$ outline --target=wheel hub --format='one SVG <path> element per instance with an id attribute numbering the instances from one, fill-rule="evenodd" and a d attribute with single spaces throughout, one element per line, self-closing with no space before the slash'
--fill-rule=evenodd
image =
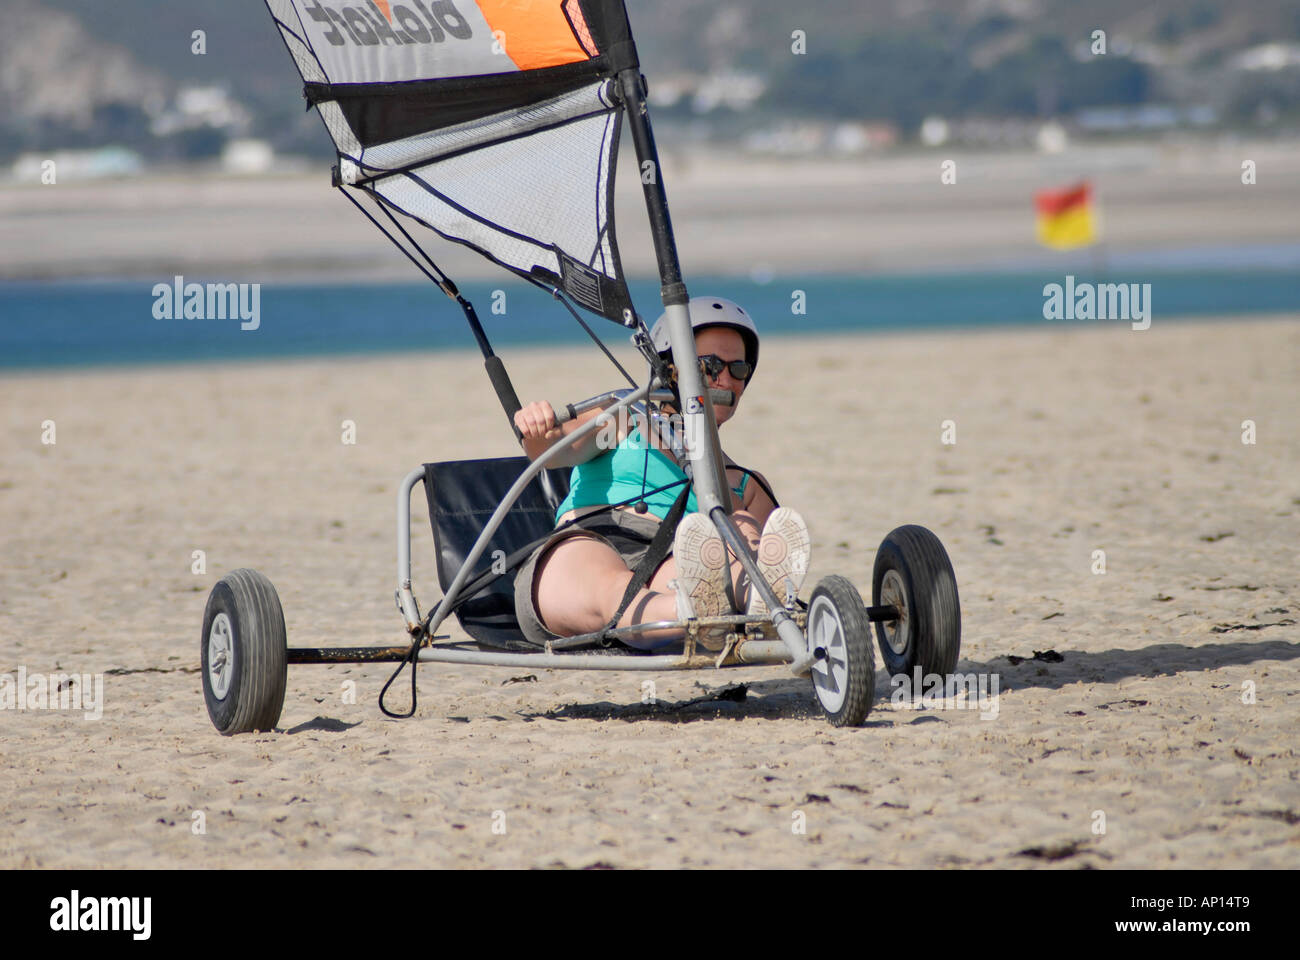
<path id="1" fill-rule="evenodd" d="M 214 618 L 208 634 L 208 680 L 214 696 L 219 700 L 224 700 L 228 693 L 233 675 L 233 639 L 230 620 L 226 613 L 220 612 Z"/>
<path id="2" fill-rule="evenodd" d="M 901 656 L 906 653 L 910 644 L 910 634 L 905 585 L 901 576 L 896 570 L 890 569 L 885 572 L 881 583 L 880 606 L 895 606 L 899 612 L 899 619 L 880 623 L 886 642 L 895 655 Z"/>
<path id="3" fill-rule="evenodd" d="M 847 692 L 848 664 L 843 625 L 833 603 L 826 596 L 816 596 L 808 612 L 808 639 L 810 650 L 822 649 L 825 653 L 824 659 L 814 660 L 811 666 L 812 679 L 818 697 L 826 709 L 834 714 L 843 705 Z"/>

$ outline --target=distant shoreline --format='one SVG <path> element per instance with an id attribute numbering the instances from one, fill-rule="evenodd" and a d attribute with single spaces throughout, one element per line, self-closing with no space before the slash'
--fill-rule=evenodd
<path id="1" fill-rule="evenodd" d="M 1198 247 L 1241 250 L 1300 244 L 1294 211 L 1300 208 L 1300 154 L 1289 143 L 1212 140 L 1081 146 L 1056 156 L 1023 152 L 901 151 L 848 160 L 770 160 L 664 147 L 663 168 L 681 260 L 688 276 L 815 272 L 879 274 L 1073 262 L 1041 249 L 1034 240 L 1033 191 L 1089 178 L 1094 184 L 1105 250 L 1114 257 Z M 324 170 L 246 179 L 174 172 L 126 180 L 0 187 L 0 280 L 201 275 L 232 280 L 330 280 L 386 283 L 418 277 L 408 261 L 331 189 Z M 625 166 L 617 190 L 617 229 L 624 267 L 634 277 L 657 272 L 638 183 Z M 471 250 L 420 229 L 426 251 L 454 279 L 500 277 L 501 269 Z M 1258 183 L 1243 186 L 1239 169 L 1246 158 L 1258 165 Z M 956 184 L 940 183 L 940 162 L 955 162 Z"/>
<path id="2" fill-rule="evenodd" d="M 1018 257 L 999 256 L 975 257 L 936 269 L 928 263 L 857 270 L 853 275 L 878 278 L 935 275 L 954 276 L 1012 274 L 1026 274 L 1047 270 L 1092 272 L 1100 260 L 1107 269 L 1159 271 L 1204 270 L 1236 270 L 1261 272 L 1300 271 L 1300 236 L 1293 242 L 1245 243 L 1233 247 L 1205 244 L 1188 244 L 1154 248 L 1108 248 L 1099 255 L 1087 249 L 1063 253 L 1044 250 L 1030 252 Z M 324 259 L 294 269 L 280 264 L 257 275 L 262 281 L 292 286 L 317 286 L 419 284 L 424 279 L 411 267 L 401 276 L 387 263 L 376 263 L 370 271 L 340 270 L 337 262 Z M 0 264 L 0 283 L 31 286 L 146 284 L 171 281 L 176 275 L 169 260 L 139 265 L 116 274 L 55 271 L 11 277 Z M 781 281 L 792 277 L 843 276 L 845 271 L 804 268 L 777 275 L 745 269 L 710 271 L 707 276 L 764 283 Z M 238 260 L 227 263 L 213 262 L 202 270 L 190 269 L 180 275 L 201 281 L 251 273 L 249 265 Z M 509 272 L 484 260 L 483 267 L 471 266 L 451 278 L 479 282 L 509 279 Z M 651 270 L 626 274 L 630 284 L 657 282 L 657 277 Z M 689 264 L 682 263 L 688 284 L 693 277 Z M 429 248 L 445 241 L 435 237 Z M 398 254 L 398 267 L 406 263 Z"/>

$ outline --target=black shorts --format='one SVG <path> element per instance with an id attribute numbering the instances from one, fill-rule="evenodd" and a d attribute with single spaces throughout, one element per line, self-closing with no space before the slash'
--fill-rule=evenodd
<path id="1" fill-rule="evenodd" d="M 576 520 L 556 530 L 549 539 L 534 551 L 515 576 L 515 600 L 516 616 L 524 636 L 538 646 L 560 637 L 548 629 L 542 621 L 536 606 L 536 569 L 541 558 L 555 545 L 576 536 L 588 536 L 605 543 L 617 552 L 630 571 L 634 570 L 644 558 L 662 522 L 652 514 L 638 514 L 631 510 L 615 509 Z"/>

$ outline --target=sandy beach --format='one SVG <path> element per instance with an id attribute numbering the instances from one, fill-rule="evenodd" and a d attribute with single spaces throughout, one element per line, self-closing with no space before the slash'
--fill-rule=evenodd
<path id="1" fill-rule="evenodd" d="M 279 587 L 291 645 L 399 643 L 402 625 L 394 606 L 393 499 L 399 478 L 422 461 L 512 455 L 517 451 L 476 357 L 440 355 L 21 374 L 0 376 L 0 673 L 103 675 L 102 716 L 67 710 L 0 710 L 0 867 L 754 867 L 1243 868 L 1300 866 L 1300 402 L 1300 316 L 1180 323 L 1158 316 L 1146 332 L 1127 325 L 767 341 L 759 374 L 722 439 L 735 459 L 765 471 L 782 501 L 804 512 L 815 542 L 809 583 L 839 572 L 868 594 L 875 546 L 894 525 L 921 522 L 943 538 L 956 569 L 964 617 L 961 671 L 999 678 L 996 712 L 893 704 L 884 670 L 866 726 L 834 730 L 822 720 L 809 685 L 780 666 L 655 675 L 656 706 L 642 704 L 643 675 L 424 665 L 417 718 L 391 722 L 375 706 L 388 666 L 292 667 L 280 730 L 223 739 L 208 722 L 198 673 L 200 625 L 208 589 L 231 568 L 256 567 Z M 595 350 L 508 353 L 520 397 L 553 397 L 559 368 L 573 400 L 615 384 Z M 415 498 L 415 590 L 425 607 L 438 593 L 424 506 Z M 356 444 L 341 443 L 342 421 L 355 421 Z M 953 421 L 956 443 L 941 443 L 943 421 Z M 740 683 L 744 698 L 709 699 Z"/>

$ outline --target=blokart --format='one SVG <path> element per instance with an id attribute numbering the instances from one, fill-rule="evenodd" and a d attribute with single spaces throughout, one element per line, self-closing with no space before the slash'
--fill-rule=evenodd
<path id="1" fill-rule="evenodd" d="M 807 678 L 828 721 L 837 726 L 862 724 L 874 700 L 873 630 L 889 674 L 950 674 L 961 648 L 956 576 L 939 538 L 920 525 L 899 526 L 885 537 L 876 554 L 869 607 L 848 578 L 828 575 L 807 596 L 780 604 L 732 521 L 713 404 L 730 399 L 707 390 L 700 364 L 664 362 L 626 288 L 613 229 L 613 190 L 619 133 L 625 115 L 632 136 L 657 257 L 672 357 L 695 357 L 694 338 L 646 101 L 647 91 L 622 0 L 454 0 L 377 4 L 343 0 L 265 0 L 338 152 L 332 183 L 462 310 L 484 358 L 486 371 L 510 423 L 521 404 L 471 304 L 429 257 L 396 214 L 477 251 L 553 296 L 610 357 L 630 386 L 582 401 L 551 404 L 562 422 L 600 405 L 605 410 L 537 457 L 425 463 L 404 476 L 397 489 L 397 602 L 406 639 L 390 646 L 290 648 L 278 595 L 269 578 L 252 569 L 236 569 L 219 580 L 208 597 L 201 635 L 201 672 L 208 715 L 222 734 L 274 729 L 281 716 L 289 664 L 397 663 L 378 700 L 385 715 L 404 718 L 416 713 L 416 665 L 431 662 L 539 668 L 659 672 L 773 664 Z M 765 600 L 769 613 L 637 623 L 535 645 L 524 637 L 515 618 L 513 578 L 518 567 L 554 530 L 556 510 L 568 490 L 568 472 L 547 467 L 562 450 L 623 413 L 657 419 L 667 404 L 680 420 L 684 472 L 697 502 Z M 411 580 L 411 496 L 423 484 L 436 551 L 441 597 L 422 614 Z M 638 383 L 611 355 L 575 307 L 615 321 L 629 332 L 649 371 Z M 670 653 L 648 652 L 629 644 L 637 631 L 678 629 L 684 638 Z M 384 697 L 407 666 L 412 680 L 409 710 L 389 711 Z M 453 613 L 469 639 L 460 642 L 438 631 Z M 365 195 L 401 239 L 353 196 Z M 724 633 L 722 649 L 704 649 L 700 640 Z"/>

